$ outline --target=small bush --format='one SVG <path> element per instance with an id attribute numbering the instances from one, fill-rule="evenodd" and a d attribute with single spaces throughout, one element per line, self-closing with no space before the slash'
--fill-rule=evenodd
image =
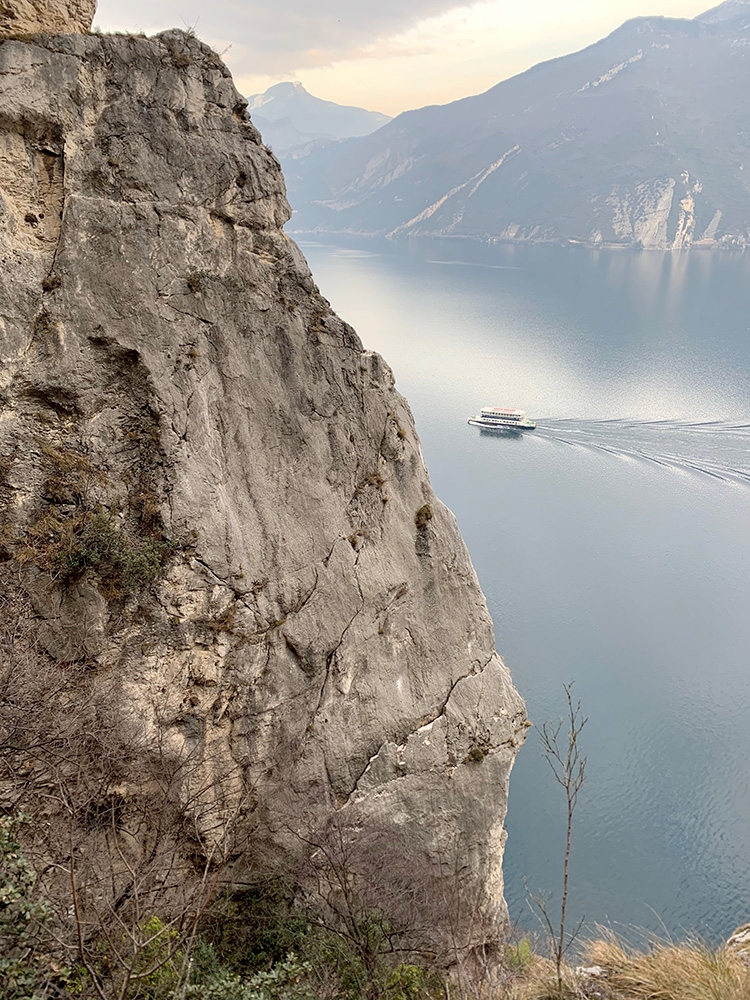
<path id="1" fill-rule="evenodd" d="M 192 983 L 187 988 L 184 995 L 187 1000 L 318 1000 L 309 978 L 310 966 L 291 953 L 284 960 L 273 965 L 269 970 L 259 972 L 246 979 L 226 967 L 214 965 L 213 970 L 209 971 L 197 962 Z M 204 947 L 202 956 L 205 964 L 208 955 Z"/>
<path id="2" fill-rule="evenodd" d="M 93 466 L 86 456 L 72 448 L 57 448 L 42 442 L 40 449 L 47 467 L 47 474 L 41 488 L 42 497 L 51 504 L 78 504 L 82 503 L 94 484 L 101 481 L 101 475 Z"/>
<path id="3" fill-rule="evenodd" d="M 43 278 L 42 287 L 45 292 L 53 291 L 60 288 L 62 284 L 61 276 L 57 273 L 50 273 Z"/>
<path id="4" fill-rule="evenodd" d="M 188 273 L 186 277 L 187 284 L 189 289 L 194 295 L 205 291 L 208 281 L 211 276 L 204 270 L 195 270 Z"/>
<path id="5" fill-rule="evenodd" d="M 183 962 L 183 955 L 176 947 L 181 935 L 175 928 L 168 926 L 156 915 L 140 923 L 122 938 L 122 950 L 126 955 L 129 948 L 132 957 L 131 969 L 138 982 L 139 995 L 150 1000 L 172 1000 L 174 992 L 180 981 L 180 972 Z"/>
<path id="6" fill-rule="evenodd" d="M 418 530 L 425 530 L 429 523 L 433 518 L 434 514 L 432 506 L 428 503 L 426 503 L 418 510 L 415 516 L 415 523 Z"/>
<path id="7" fill-rule="evenodd" d="M 317 311 L 312 314 L 308 328 L 308 331 L 312 333 L 317 333 L 326 332 L 325 320 L 327 318 L 325 313 Z"/>
<path id="8" fill-rule="evenodd" d="M 380 471 L 375 471 L 356 485 L 354 493 L 355 498 L 360 497 L 368 487 L 373 487 L 380 490 L 386 484 L 386 479 Z"/>
<path id="9" fill-rule="evenodd" d="M 506 948 L 505 955 L 506 966 L 514 973 L 523 975 L 531 965 L 533 958 L 533 954 L 530 942 L 528 938 L 524 938 L 516 945 L 509 944 Z"/>
<path id="10" fill-rule="evenodd" d="M 106 485 L 106 475 L 93 465 L 86 455 L 69 446 L 53 446 L 43 441 L 39 446 L 46 473 L 40 487 L 40 503 L 35 516 L 16 537 L 3 508 L 2 467 L 0 472 L 0 552 L 11 554 L 22 564 L 32 564 L 65 582 L 73 580 L 90 570 L 99 574 L 106 597 L 116 600 L 124 598 L 146 587 L 159 575 L 163 562 L 174 546 L 163 537 L 159 495 L 149 483 L 136 483 L 124 501 L 118 498 L 101 501 Z"/>
<path id="11" fill-rule="evenodd" d="M 131 511 L 136 515 L 141 529 L 149 533 L 160 532 L 162 527 L 160 498 L 156 492 L 144 490 L 129 498 Z"/>
<path id="12" fill-rule="evenodd" d="M 446 997 L 446 989 L 439 976 L 420 966 L 406 963 L 402 963 L 393 970 L 388 980 L 386 988 L 386 1000 L 429 1000 L 429 998 Z"/>
<path id="13" fill-rule="evenodd" d="M 261 881 L 255 886 L 218 899 L 201 925 L 203 938 L 210 941 L 220 964 L 245 977 L 283 961 L 288 953 L 301 953 L 308 926 L 305 916 L 295 909 L 291 889 L 280 879 L 267 878 Z"/>
<path id="14" fill-rule="evenodd" d="M 480 763 L 484 760 L 488 753 L 488 749 L 477 744 L 472 747 L 463 763 Z"/>
<path id="15" fill-rule="evenodd" d="M 61 996 L 106 997 L 118 1000 L 176 1000 L 183 995 L 181 987 L 187 966 L 186 959 L 180 947 L 181 937 L 180 931 L 155 915 L 132 926 L 123 923 L 124 931 L 119 940 L 103 936 L 95 944 L 96 958 L 89 957 L 85 965 L 80 964 L 67 984 L 67 992 Z M 23 1000 L 45 1000 L 35 996 Z"/>
<path id="16" fill-rule="evenodd" d="M 84 518 L 78 530 L 73 534 L 68 547 L 59 552 L 56 562 L 57 575 L 66 580 L 73 579 L 89 569 L 99 573 L 112 597 L 123 597 L 147 586 L 158 576 L 165 553 L 172 547 L 168 543 L 147 537 L 138 544 L 134 544 L 126 535 L 109 510 L 101 509 Z"/>

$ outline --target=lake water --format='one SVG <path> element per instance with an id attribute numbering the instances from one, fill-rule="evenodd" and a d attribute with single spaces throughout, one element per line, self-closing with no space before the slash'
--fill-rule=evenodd
<path id="1" fill-rule="evenodd" d="M 497 643 L 537 725 L 563 713 L 563 682 L 573 681 L 589 720 L 582 737 L 589 775 L 575 817 L 570 919 L 680 934 L 691 929 L 715 941 L 750 919 L 750 254 L 597 252 L 580 249 L 487 246 L 447 241 L 400 244 L 349 241 L 336 244 L 301 240 L 319 286 L 338 312 L 356 327 L 367 347 L 383 353 L 411 404 L 436 492 L 456 513 L 495 621 Z M 523 885 L 559 894 L 564 836 L 564 803 L 532 731 L 512 777 L 506 860 L 506 894 L 513 918 L 534 927 Z M 539 423 L 536 431 L 518 438 L 487 435 L 465 421 L 483 405 L 520 406 Z"/>

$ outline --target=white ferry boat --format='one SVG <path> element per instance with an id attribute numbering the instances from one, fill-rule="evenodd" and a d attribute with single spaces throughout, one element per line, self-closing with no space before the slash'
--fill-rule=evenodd
<path id="1" fill-rule="evenodd" d="M 536 426 L 535 422 L 526 419 L 524 411 L 520 410 L 496 407 L 483 407 L 480 414 L 469 418 L 468 423 L 490 430 L 511 431 L 533 430 Z"/>

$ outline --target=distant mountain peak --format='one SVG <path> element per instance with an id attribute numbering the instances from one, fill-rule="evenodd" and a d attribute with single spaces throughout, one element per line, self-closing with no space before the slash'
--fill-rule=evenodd
<path id="1" fill-rule="evenodd" d="M 311 96 L 299 81 L 286 81 L 271 86 L 264 93 L 251 96 L 248 100 L 248 106 L 251 111 L 256 110 L 265 106 L 271 102 L 291 98 L 297 95 Z"/>
<path id="2" fill-rule="evenodd" d="M 263 93 L 248 97 L 248 106 L 251 113 L 259 111 L 267 122 L 262 131 L 277 151 L 288 148 L 295 130 L 301 142 L 324 138 L 343 139 L 368 135 L 389 122 L 389 116 L 352 106 L 345 106 L 315 97 L 309 93 L 300 81 L 285 81 L 272 86 Z M 277 130 L 269 129 L 268 123 L 279 125 L 285 123 L 283 134 Z"/>
<path id="3" fill-rule="evenodd" d="M 269 87 L 266 93 L 271 95 L 308 93 L 300 81 L 286 81 Z"/>

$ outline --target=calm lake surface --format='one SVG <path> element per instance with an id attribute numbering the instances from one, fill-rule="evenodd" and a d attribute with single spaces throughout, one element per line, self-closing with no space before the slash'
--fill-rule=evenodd
<path id="1" fill-rule="evenodd" d="M 575 825 L 571 893 L 572 920 L 682 934 L 689 929 L 716 941 L 750 918 L 750 254 L 597 252 L 580 249 L 484 246 L 450 241 L 392 244 L 372 241 L 325 243 L 299 240 L 324 296 L 357 329 L 367 347 L 383 353 L 412 407 L 435 489 L 457 516 L 495 621 L 497 643 L 537 725 L 562 715 L 564 682 L 572 681 L 590 720 L 582 737 L 589 764 Z M 539 752 L 538 736 L 533 729 L 511 779 L 505 890 L 513 918 L 534 927 L 524 887 L 559 894 L 564 837 L 564 800 Z M 539 422 L 537 431 L 516 439 L 487 435 L 465 422 L 484 405 L 518 406 Z"/>

